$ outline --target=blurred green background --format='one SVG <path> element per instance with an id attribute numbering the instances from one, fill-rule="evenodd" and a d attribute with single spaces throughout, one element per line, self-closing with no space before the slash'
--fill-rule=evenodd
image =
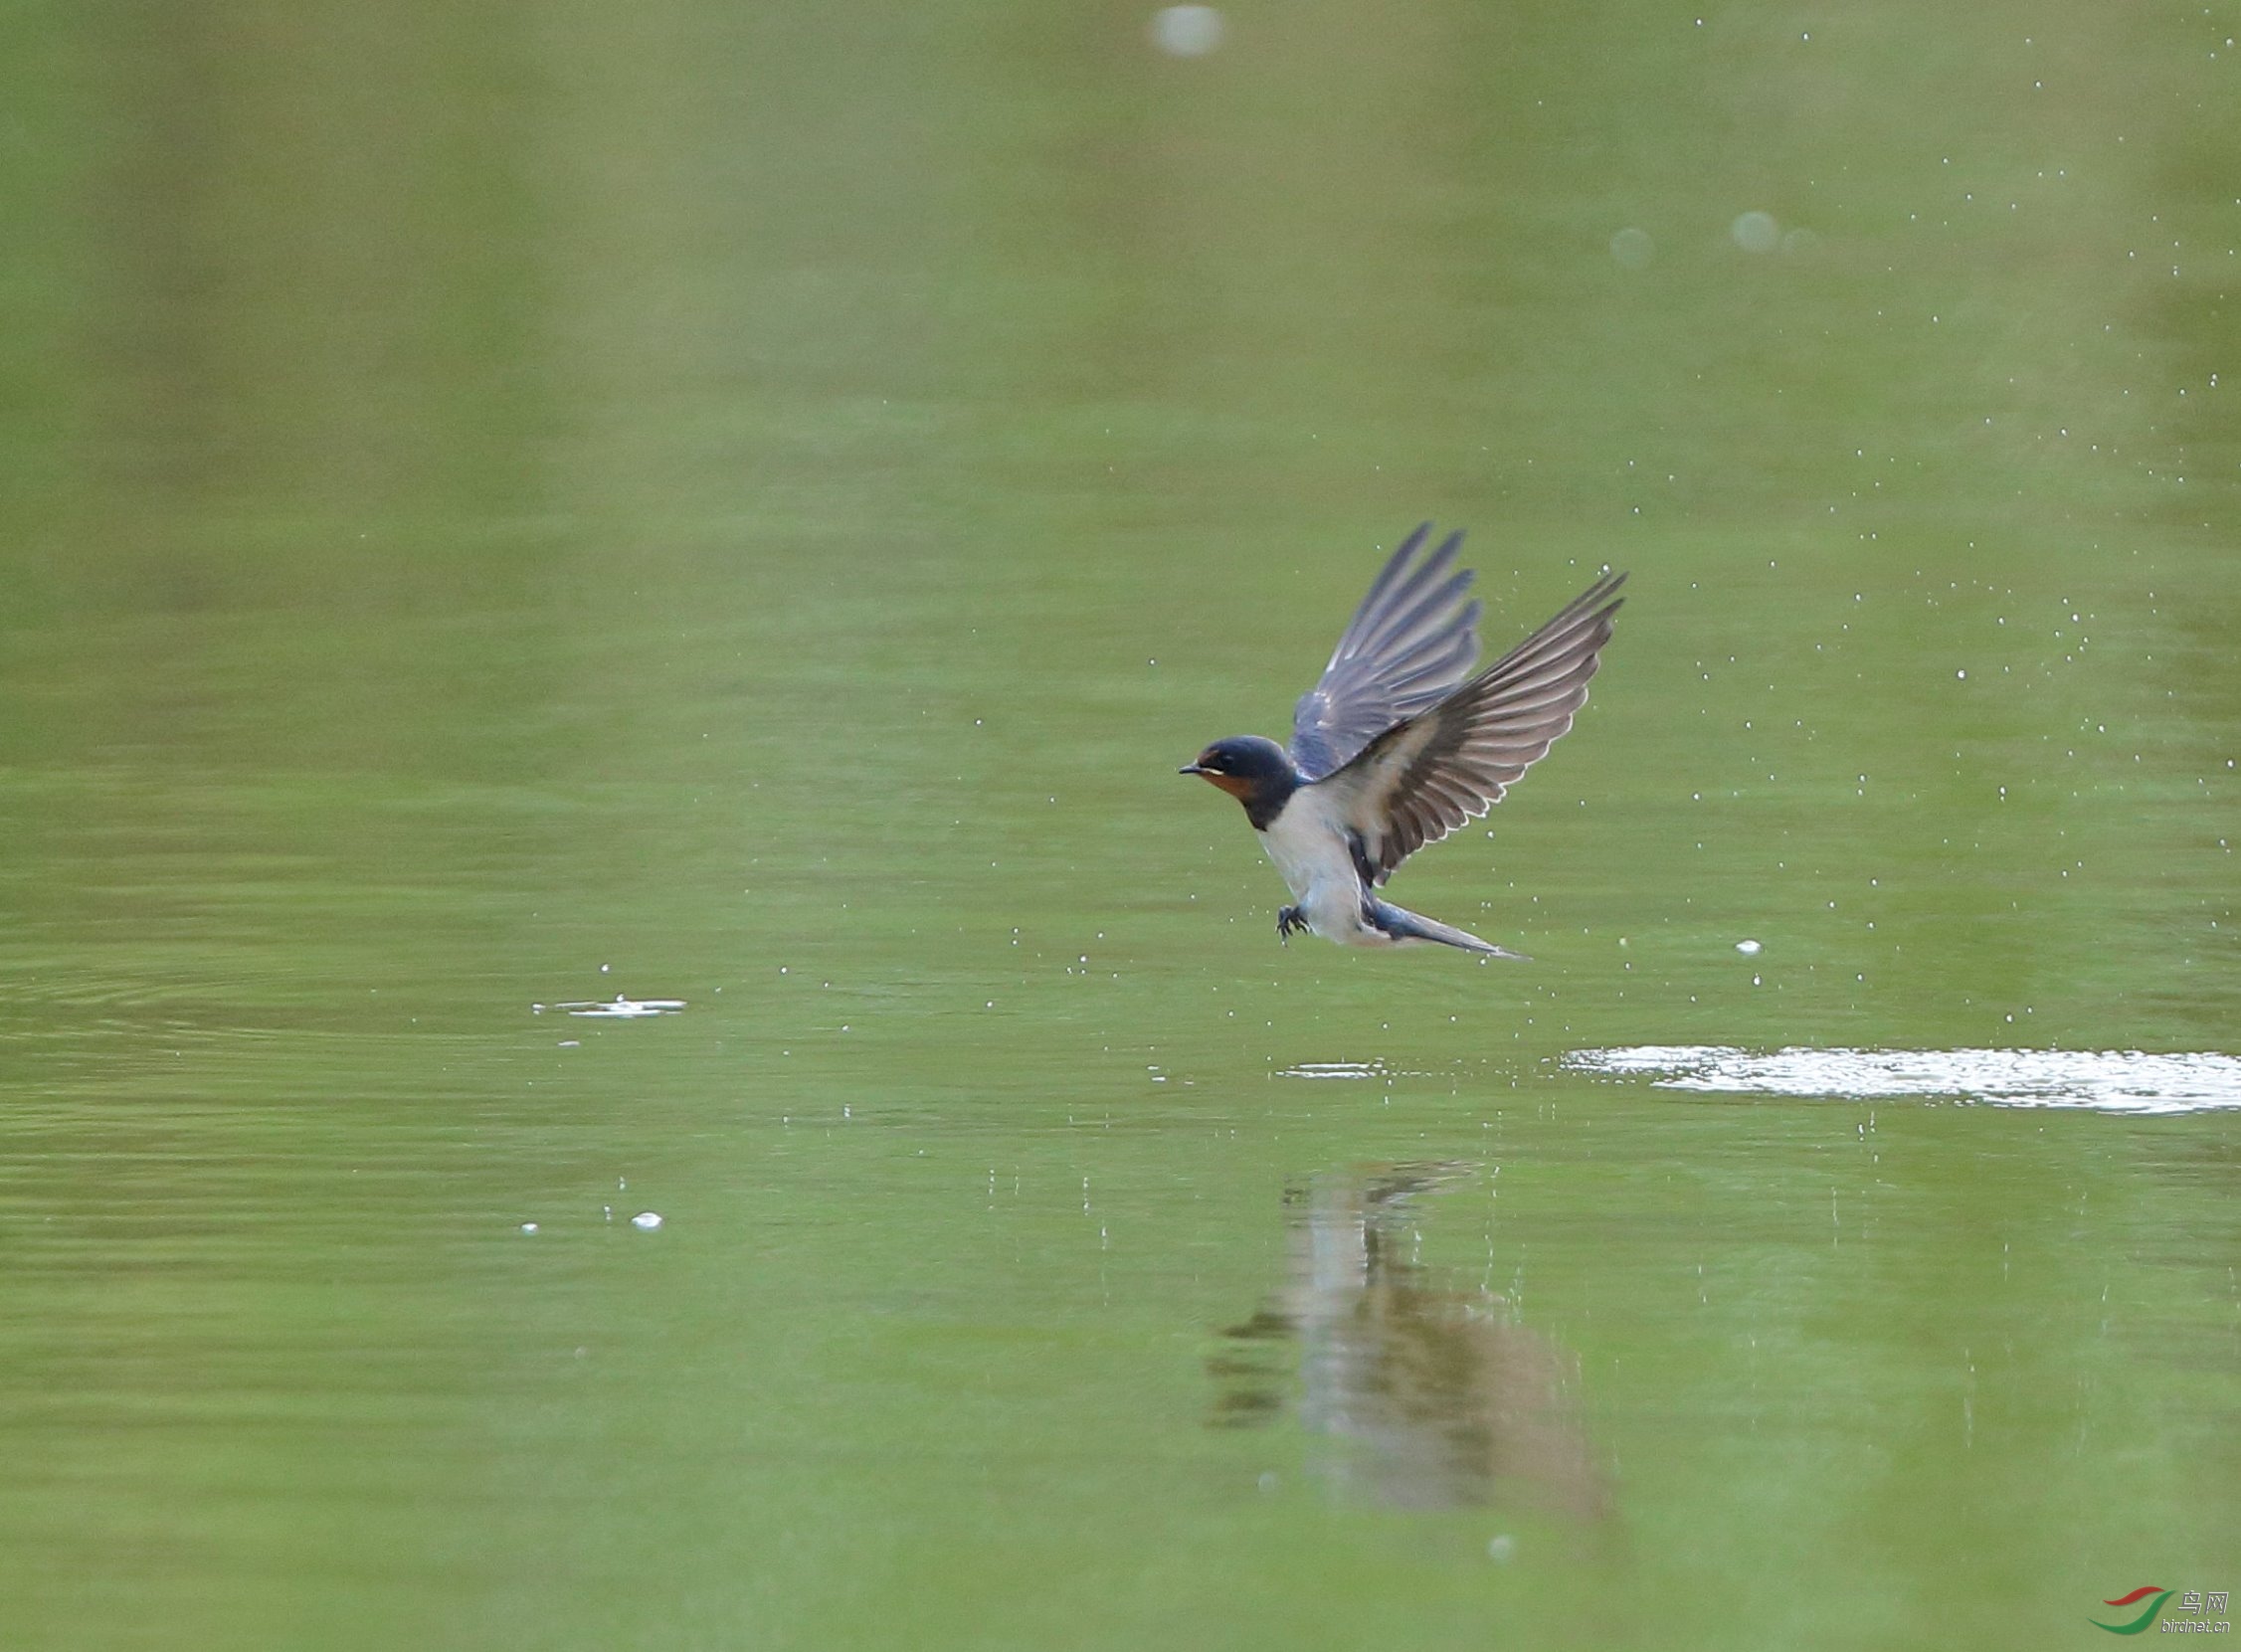
<path id="1" fill-rule="evenodd" d="M 2241 7 L 1362 4 L 866 6 L 19 3 L 0 22 L 0 1638 L 9 1648 L 2092 1646 L 2129 1588 L 2227 1589 L 2241 1546 L 2236 863 L 2241 786 Z M 1581 726 L 1496 814 L 1404 870 L 1396 897 L 1535 955 L 1532 966 L 1275 943 L 1279 885 L 1229 803 L 1173 771 L 1215 735 L 1282 731 L 1384 550 L 1423 516 L 1468 527 L 1496 647 L 1615 565 L 1630 599 Z M 1828 1051 L 1829 1078 L 1660 1088 L 1655 1073 L 1796 1047 Z M 2093 1064 L 2122 1049 L 2200 1056 L 2185 1087 Z M 2002 1090 L 2046 1050 L 2077 1052 L 2084 1076 Z M 642 1019 L 566 1012 L 618 994 L 686 1006 Z M 1854 1050 L 1900 1052 L 1929 1077 L 1880 1088 Z"/>

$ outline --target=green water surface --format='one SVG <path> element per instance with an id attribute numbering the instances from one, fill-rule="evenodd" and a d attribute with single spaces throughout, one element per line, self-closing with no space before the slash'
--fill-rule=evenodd
<path id="1" fill-rule="evenodd" d="M 32 4 L 0 24 L 0 1645 L 9 1648 L 2090 1648 L 2124 1592 L 2241 1582 L 2241 977 L 2233 838 L 2241 832 L 2241 6 L 1237 4 L 1211 55 L 1163 53 L 1147 5 Z M 1384 549 L 1424 516 L 1465 527 L 1498 643 L 1615 565 L 1630 599 L 1580 726 L 1495 814 L 1403 869 L 1397 898 L 1535 956 L 1530 966 L 1276 942 L 1278 884 L 1229 801 L 1173 771 L 1215 735 L 1282 731 Z M 1595 1059 L 1639 1048 L 1903 1052 L 1931 1078 L 1677 1089 Z M 2068 1078 L 2002 1093 L 2016 1051 L 2201 1056 L 2192 1088 Z"/>

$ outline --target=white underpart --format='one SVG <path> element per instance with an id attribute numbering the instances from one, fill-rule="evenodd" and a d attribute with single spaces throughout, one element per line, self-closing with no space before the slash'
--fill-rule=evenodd
<path id="1" fill-rule="evenodd" d="M 1395 946 L 1396 939 L 1362 921 L 1363 886 L 1347 846 L 1345 828 L 1334 817 L 1330 801 L 1314 787 L 1304 788 L 1294 794 L 1268 828 L 1258 832 L 1264 847 L 1284 880 L 1313 934 L 1344 945 Z"/>

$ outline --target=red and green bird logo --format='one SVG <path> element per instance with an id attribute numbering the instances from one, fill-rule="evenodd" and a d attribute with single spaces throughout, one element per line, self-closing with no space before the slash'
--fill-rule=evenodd
<path id="1" fill-rule="evenodd" d="M 2137 1618 L 2129 1622 L 2117 1624 L 2104 1623 L 2097 1619 L 2088 1619 L 2108 1632 L 2125 1635 L 2136 1635 L 2144 1632 L 2154 1623 L 2172 1591 L 2155 1585 L 2143 1585 L 2113 1599 L 2105 1600 L 2103 1604 L 2114 1607 L 2130 1606 L 2150 1595 L 2154 1597 Z"/>

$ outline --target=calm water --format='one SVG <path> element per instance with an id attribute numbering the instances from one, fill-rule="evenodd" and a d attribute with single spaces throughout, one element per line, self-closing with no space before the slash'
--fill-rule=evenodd
<path id="1" fill-rule="evenodd" d="M 9 30 L 0 403 L 8 599 L 0 608 L 0 1641 L 30 1648 L 2090 1646 L 2125 1591 L 2241 1583 L 2241 410 L 2240 10 L 1241 8 L 1208 57 L 1160 52 L 1147 9 L 529 4 L 31 8 Z M 1539 620 L 1608 562 L 1631 598 L 1581 726 L 1496 814 L 1401 872 L 1400 899 L 1535 955 L 1531 966 L 1276 944 L 1277 883 L 1229 803 L 1173 772 L 1212 736 L 1283 728 L 1380 554 L 1424 515 L 1470 527 L 1495 641 Z"/>

